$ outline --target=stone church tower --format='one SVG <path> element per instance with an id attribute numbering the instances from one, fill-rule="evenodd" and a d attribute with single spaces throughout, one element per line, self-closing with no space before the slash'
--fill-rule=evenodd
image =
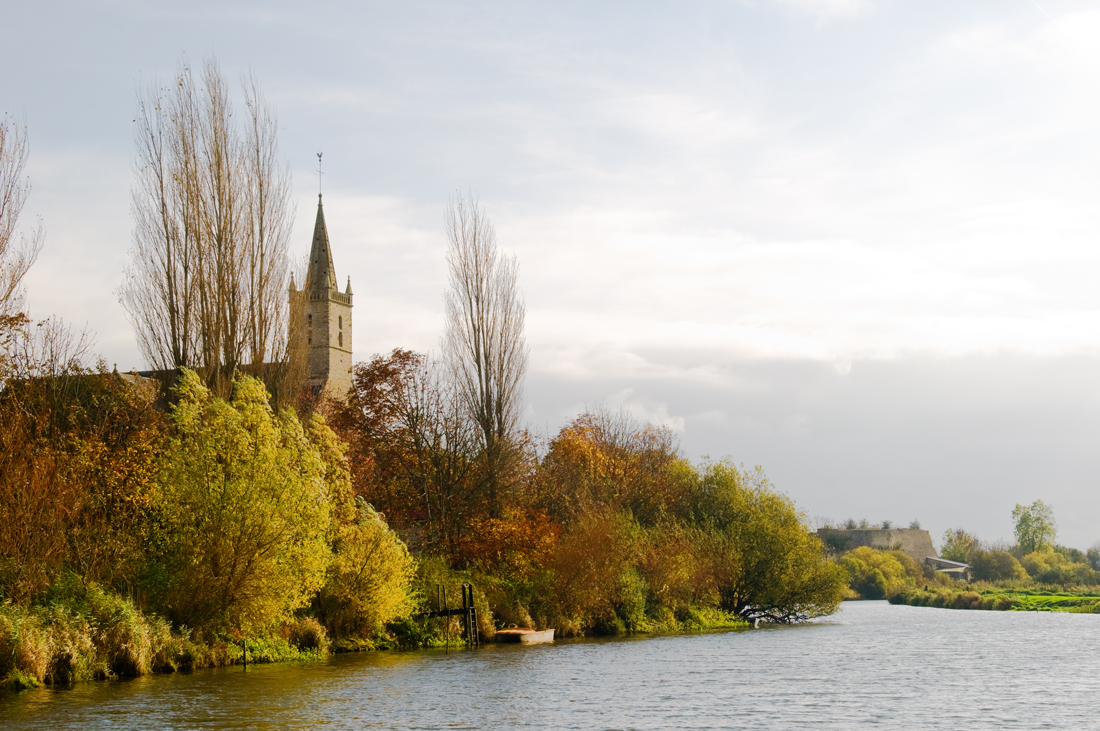
<path id="1" fill-rule="evenodd" d="M 291 325 L 299 333 L 297 337 L 304 338 L 309 382 L 315 394 L 326 393 L 332 398 L 343 399 L 351 385 L 352 349 L 352 292 L 349 275 L 345 292 L 339 292 L 323 210 L 320 194 L 307 274 L 303 289 L 296 291 L 292 280 L 290 294 L 292 317 L 301 317 L 306 321 Z"/>

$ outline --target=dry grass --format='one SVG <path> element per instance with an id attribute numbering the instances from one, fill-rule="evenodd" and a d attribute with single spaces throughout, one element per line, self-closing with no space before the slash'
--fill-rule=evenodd
<path id="1" fill-rule="evenodd" d="M 138 676 L 150 673 L 223 666 L 241 661 L 239 645 L 221 640 L 173 633 L 167 621 L 154 615 L 143 614 L 130 600 L 109 593 L 94 585 L 81 586 L 75 581 L 62 585 L 48 604 L 28 608 L 8 601 L 0 605 L 0 686 L 16 689 L 42 684 L 66 684 L 85 680 Z M 324 657 L 331 645 L 323 628 L 315 619 L 304 618 L 287 627 L 285 638 L 249 640 L 249 662 L 269 662 Z"/>
<path id="2" fill-rule="evenodd" d="M 291 644 L 301 650 L 311 650 L 318 651 L 323 654 L 327 654 L 331 643 L 325 628 L 315 619 L 310 617 L 306 617 L 297 620 L 286 627 L 286 637 Z"/>

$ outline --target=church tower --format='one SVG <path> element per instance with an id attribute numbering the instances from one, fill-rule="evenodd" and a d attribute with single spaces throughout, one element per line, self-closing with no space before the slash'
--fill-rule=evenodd
<path id="1" fill-rule="evenodd" d="M 309 384 L 315 394 L 326 392 L 330 397 L 343 400 L 351 385 L 352 349 L 352 292 L 349 275 L 345 292 L 339 292 L 320 193 L 306 280 L 302 290 L 296 292 L 292 281 L 290 294 L 292 316 L 305 318 L 298 331 L 305 340 Z M 296 297 L 300 306 L 294 307 Z"/>

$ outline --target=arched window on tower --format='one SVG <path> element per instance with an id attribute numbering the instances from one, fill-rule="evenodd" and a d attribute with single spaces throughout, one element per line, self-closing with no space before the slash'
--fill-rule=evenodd
<path id="1" fill-rule="evenodd" d="M 338 332 L 338 343 L 341 348 L 343 345 L 343 335 L 341 331 L 339 334 Z"/>
<path id="2" fill-rule="evenodd" d="M 341 330 L 342 330 L 342 316 L 338 316 L 338 329 Z"/>

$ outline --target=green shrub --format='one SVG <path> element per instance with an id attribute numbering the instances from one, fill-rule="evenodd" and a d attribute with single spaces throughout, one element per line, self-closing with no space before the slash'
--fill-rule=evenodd
<path id="1" fill-rule="evenodd" d="M 971 554 L 969 563 L 971 564 L 973 579 L 983 581 L 1003 581 L 1026 580 L 1028 575 L 1021 563 L 1009 552 L 1002 550 L 989 550 L 975 549 Z"/>
<path id="2" fill-rule="evenodd" d="M 23 672 L 13 667 L 0 683 L 0 687 L 15 691 L 37 688 L 41 686 L 41 681 L 34 675 Z"/>
<path id="3" fill-rule="evenodd" d="M 292 645 L 303 651 L 315 651 L 323 654 L 327 654 L 331 644 L 325 628 L 315 619 L 310 617 L 303 617 L 287 626 L 287 638 Z"/>
<path id="4" fill-rule="evenodd" d="M 982 601 L 981 595 L 973 591 L 966 591 L 958 594 L 951 599 L 950 607 L 958 609 L 980 609 Z"/>
<path id="5" fill-rule="evenodd" d="M 645 632 L 650 630 L 651 625 L 646 616 L 646 596 L 648 592 L 648 586 L 645 580 L 634 566 L 630 566 L 623 573 L 621 577 L 621 585 L 617 605 L 617 614 L 622 617 L 622 621 L 630 632 Z"/>
<path id="6" fill-rule="evenodd" d="M 139 676 L 152 672 L 156 656 L 166 656 L 164 650 L 172 638 L 167 623 L 146 617 L 129 601 L 115 595 L 108 594 L 96 586 L 87 595 L 88 611 L 100 628 L 98 643 L 106 657 L 107 665 L 111 673 L 120 676 Z"/>
<path id="7" fill-rule="evenodd" d="M 28 612 L 22 607 L 7 602 L 0 606 L 0 676 L 8 677 L 12 672 L 34 677 L 37 682 L 43 682 L 48 675 L 53 654 L 49 636 L 38 617 Z"/>
<path id="8" fill-rule="evenodd" d="M 179 641 L 177 649 L 172 658 L 173 663 L 181 670 L 191 670 L 210 667 L 216 667 L 222 664 L 218 655 L 213 648 L 203 643 L 196 642 L 188 637 L 184 637 Z"/>
<path id="9" fill-rule="evenodd" d="M 701 568 L 722 609 L 739 614 L 747 620 L 761 619 L 781 623 L 798 622 L 830 614 L 836 610 L 846 591 L 846 574 L 838 565 L 826 559 L 821 541 L 809 530 L 803 513 L 768 481 L 761 468 L 751 470 L 739 469 L 726 461 L 705 466 L 694 498 L 696 515 L 703 516 L 694 533 Z"/>
<path id="10" fill-rule="evenodd" d="M 877 568 L 872 568 L 854 588 L 865 598 L 874 600 L 885 599 L 888 587 L 887 581 L 881 570 Z"/>
<path id="11" fill-rule="evenodd" d="M 1077 551 L 1075 555 L 1070 549 L 1057 550 L 1052 548 L 1031 552 L 1023 557 L 1020 562 L 1034 581 L 1041 584 L 1054 585 L 1058 587 L 1095 585 L 1100 583 L 1100 575 L 1085 561 L 1074 563 L 1067 555 L 1073 556 L 1081 553 Z"/>
<path id="12" fill-rule="evenodd" d="M 920 568 L 912 558 L 900 551 L 878 551 L 869 547 L 861 546 L 842 556 L 839 564 L 847 572 L 849 588 L 865 599 L 882 599 L 903 589 L 915 585 L 915 576 L 920 575 Z"/>
<path id="13" fill-rule="evenodd" d="M 461 634 L 462 630 L 458 622 L 452 619 L 451 624 L 451 631 L 449 637 L 440 635 L 436 628 L 430 625 L 430 620 L 425 620 L 411 616 L 403 616 L 389 623 L 386 628 L 389 638 L 378 638 L 380 647 L 396 647 L 410 649 L 439 645 L 448 640 L 452 646 L 456 646 L 463 641 Z"/>
<path id="14" fill-rule="evenodd" d="M 592 628 L 595 634 L 599 636 L 621 636 L 627 634 L 627 628 L 625 623 L 617 615 L 613 614 L 598 617 L 595 621 Z"/>

